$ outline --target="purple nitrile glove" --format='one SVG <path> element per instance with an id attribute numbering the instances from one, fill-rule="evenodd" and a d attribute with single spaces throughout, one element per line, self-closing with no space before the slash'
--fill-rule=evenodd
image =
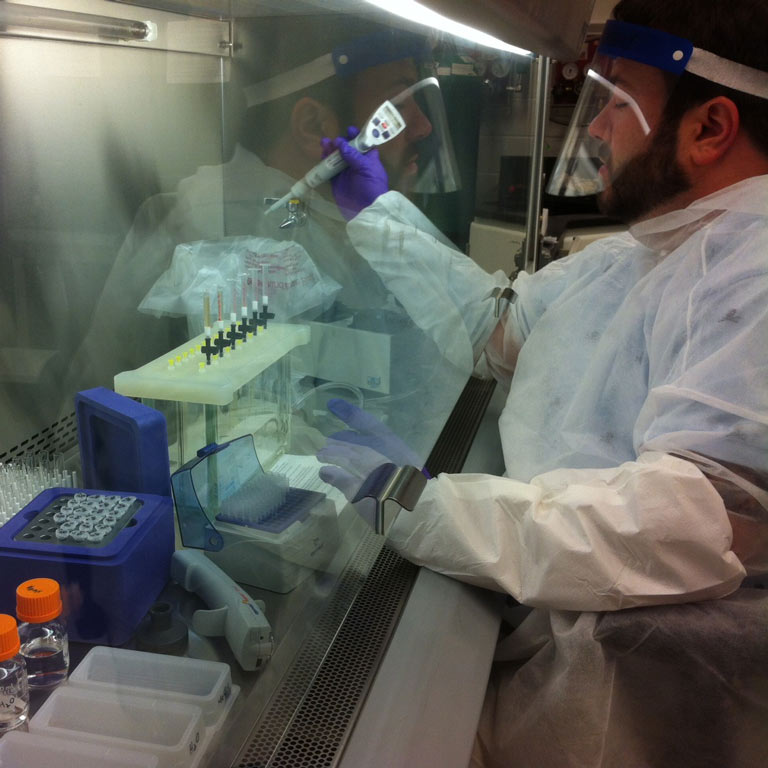
<path id="1" fill-rule="evenodd" d="M 398 466 L 412 465 L 420 468 L 421 462 L 417 454 L 403 441 L 373 415 L 340 398 L 328 400 L 327 407 L 332 413 L 353 429 L 333 433 L 317 454 L 318 460 L 332 466 L 325 466 L 320 469 L 320 478 L 339 489 L 349 501 L 355 496 L 362 483 L 376 468 L 386 463 L 393 463 Z M 430 477 L 426 469 L 422 469 L 423 475 Z"/>
<path id="2" fill-rule="evenodd" d="M 337 149 L 348 166 L 330 181 L 334 197 L 344 218 L 349 221 L 378 197 L 388 191 L 388 176 L 381 162 L 378 150 L 374 149 L 362 154 L 349 144 L 349 140 L 355 138 L 360 131 L 351 125 L 347 131 L 347 138 L 321 139 L 324 158 Z"/>

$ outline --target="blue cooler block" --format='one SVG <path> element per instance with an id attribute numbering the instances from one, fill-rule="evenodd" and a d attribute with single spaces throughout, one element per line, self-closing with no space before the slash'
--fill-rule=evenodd
<path id="1" fill-rule="evenodd" d="M 52 488 L 43 492 L 0 528 L 0 611 L 15 615 L 15 588 L 22 582 L 32 578 L 47 577 L 57 580 L 62 588 L 69 639 L 96 644 L 118 646 L 128 641 L 146 612 L 168 581 L 174 545 L 173 505 L 170 497 L 145 494 L 131 494 L 102 491 L 80 491 L 70 488 Z M 110 532 L 99 541 L 76 541 L 70 536 L 60 539 L 62 523 L 54 519 L 62 517 L 67 506 L 79 492 L 94 500 L 104 499 L 105 508 L 114 499 L 129 501 Z"/>
<path id="2" fill-rule="evenodd" d="M 0 528 L 0 611 L 15 615 L 15 587 L 29 578 L 48 577 L 57 580 L 62 588 L 69 635 L 72 640 L 115 646 L 125 644 L 170 578 L 170 562 L 175 546 L 173 504 L 171 493 L 167 430 L 164 417 L 154 409 L 101 387 L 79 392 L 75 398 L 83 482 L 88 489 L 52 488 L 43 492 Z"/>

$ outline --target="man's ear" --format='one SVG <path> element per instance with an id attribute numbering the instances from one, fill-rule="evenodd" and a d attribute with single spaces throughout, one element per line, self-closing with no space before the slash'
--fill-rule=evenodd
<path id="1" fill-rule="evenodd" d="M 738 109 L 732 100 L 724 96 L 718 96 L 690 110 L 683 118 L 682 123 L 683 131 L 681 135 L 687 142 L 688 158 L 695 167 L 707 166 L 720 159 L 733 145 L 739 133 L 740 119 Z"/>
<path id="2" fill-rule="evenodd" d="M 339 122 L 334 112 L 317 100 L 309 97 L 303 97 L 296 102 L 291 112 L 290 127 L 291 138 L 296 149 L 312 160 L 319 161 L 322 156 L 321 141 L 323 137 L 333 138 L 339 135 Z"/>

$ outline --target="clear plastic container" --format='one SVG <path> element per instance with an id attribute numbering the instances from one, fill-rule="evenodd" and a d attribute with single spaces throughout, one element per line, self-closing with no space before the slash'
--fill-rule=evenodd
<path id="1" fill-rule="evenodd" d="M 29 687 L 35 689 L 51 689 L 66 680 L 69 667 L 69 650 L 66 626 L 61 619 L 62 607 L 60 588 L 58 582 L 49 578 L 38 578 L 26 581 L 19 585 L 16 591 L 16 611 L 20 624 L 18 628 L 20 640 L 20 651 L 26 662 Z"/>
<path id="2" fill-rule="evenodd" d="M 0 767 L 5 768 L 84 768 L 157 768 L 159 763 L 156 756 L 148 753 L 116 748 L 111 745 L 95 744 L 43 734 L 15 731 L 8 734 L 0 740 Z"/>
<path id="3" fill-rule="evenodd" d="M 29 722 L 29 729 L 31 734 L 46 734 L 77 741 L 148 753 L 157 756 L 159 768 L 193 768 L 199 764 L 208 743 L 200 707 L 175 701 L 156 701 L 148 697 L 103 692 L 84 687 L 73 687 L 68 684 L 53 691 Z"/>
<path id="4" fill-rule="evenodd" d="M 240 688 L 232 685 L 230 668 L 226 663 L 116 648 L 97 646 L 89 651 L 70 676 L 70 686 L 90 688 L 101 692 L 145 696 L 155 701 L 177 701 L 201 707 L 206 727 L 217 727 L 226 715 Z"/>
<path id="5" fill-rule="evenodd" d="M 6 614 L 0 614 L 0 736 L 9 731 L 19 728 L 26 728 L 29 715 L 29 695 L 26 666 L 24 659 L 19 652 L 20 644 L 16 618 Z"/>

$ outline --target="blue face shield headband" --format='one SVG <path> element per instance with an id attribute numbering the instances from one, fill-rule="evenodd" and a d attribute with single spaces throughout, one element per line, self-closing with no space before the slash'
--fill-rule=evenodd
<path id="1" fill-rule="evenodd" d="M 551 194 L 566 196 L 581 196 L 599 193 L 604 189 L 610 174 L 614 178 L 622 170 L 609 160 L 610 155 L 600 137 L 610 135 L 615 128 L 625 136 L 632 136 L 639 147 L 654 128 L 623 78 L 621 62 L 632 61 L 674 76 L 687 72 L 734 90 L 768 100 L 768 73 L 748 67 L 695 47 L 690 41 L 658 30 L 614 20 L 606 23 L 603 35 L 576 105 L 562 148 L 546 190 Z"/>
<path id="2" fill-rule="evenodd" d="M 659 30 L 619 21 L 611 20 L 606 23 L 597 54 L 614 58 L 625 58 L 645 64 L 675 75 L 680 75 L 685 71 L 729 88 L 768 100 L 768 72 L 757 70 L 721 57 L 694 46 L 690 41 Z"/>
<path id="3" fill-rule="evenodd" d="M 404 59 L 412 59 L 418 66 L 430 60 L 430 52 L 424 38 L 401 32 L 378 32 L 351 40 L 312 60 L 244 89 L 247 108 L 270 102 L 303 90 L 334 76 L 344 80 L 360 72 L 375 66 Z"/>

